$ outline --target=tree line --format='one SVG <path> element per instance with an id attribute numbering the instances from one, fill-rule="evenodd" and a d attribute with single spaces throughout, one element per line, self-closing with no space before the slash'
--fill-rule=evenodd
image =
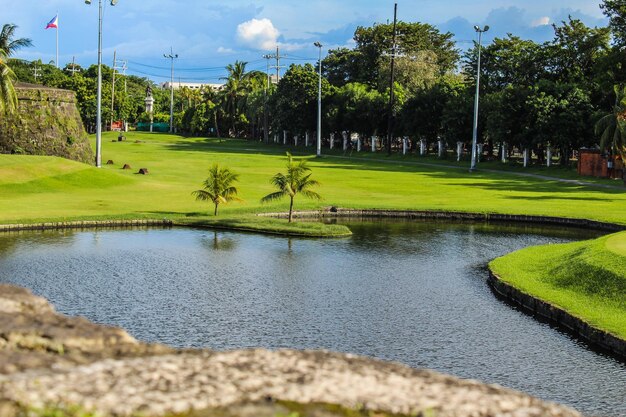
<path id="1" fill-rule="evenodd" d="M 601 7 L 610 20 L 607 27 L 590 27 L 574 18 L 553 25 L 554 35 L 550 41 L 539 43 L 510 34 L 483 46 L 480 92 L 479 139 L 489 155 L 525 149 L 531 150 L 540 162 L 545 159 L 548 147 L 558 153 L 565 164 L 574 149 L 598 146 L 608 152 L 623 152 L 625 147 L 626 85 L 626 0 L 604 0 Z M 322 61 L 322 132 L 325 139 L 343 132 L 355 133 L 371 146 L 370 137 L 408 137 L 414 150 L 420 140 L 430 144 L 442 141 L 453 150 L 460 141 L 466 149 L 471 141 L 478 44 L 463 53 L 454 42 L 452 33 L 442 33 L 432 25 L 415 22 L 398 22 L 396 36 L 394 106 L 389 108 L 391 59 L 393 30 L 391 23 L 356 28 L 353 48 L 332 49 Z M 313 135 L 316 129 L 318 82 L 317 65 L 290 65 L 278 83 L 269 82 L 266 73 L 246 70 L 246 63 L 238 61 L 226 67 L 227 72 L 222 89 L 204 88 L 199 90 L 183 87 L 175 91 L 175 128 L 181 134 L 272 140 L 276 137 Z M 96 65 L 83 70 L 69 63 L 63 70 L 38 62 L 27 62 L 11 59 L 12 50 L 6 46 L 6 37 L 0 36 L 0 75 L 5 68 L 16 80 L 75 90 L 81 114 L 88 128 L 95 129 Z M 111 98 L 112 69 L 103 65 L 103 120 L 120 119 L 135 122 L 149 120 L 144 111 L 145 88 L 153 84 L 149 79 L 132 76 L 117 77 L 112 109 Z M 168 122 L 169 102 L 168 91 L 154 87 L 155 121 Z M 23 39 L 18 47 L 29 46 Z M 5 90 L 0 82 L 0 95 Z M 39 68 L 35 79 L 34 66 Z"/>

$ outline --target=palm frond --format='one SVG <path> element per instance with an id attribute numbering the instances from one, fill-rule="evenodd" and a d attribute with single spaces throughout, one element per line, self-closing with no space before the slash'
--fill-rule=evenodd
<path id="1" fill-rule="evenodd" d="M 276 191 L 278 192 L 271 193 L 265 196 L 261 199 L 261 202 L 270 202 L 276 200 L 282 199 L 287 193 L 283 191 Z"/>

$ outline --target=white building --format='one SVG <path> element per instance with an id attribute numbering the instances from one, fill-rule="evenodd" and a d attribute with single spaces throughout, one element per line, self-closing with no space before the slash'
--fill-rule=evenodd
<path id="1" fill-rule="evenodd" d="M 161 88 L 169 90 L 172 85 L 174 90 L 178 89 L 182 87 L 186 87 L 193 90 L 198 90 L 204 87 L 207 88 L 211 88 L 216 91 L 218 91 L 224 88 L 224 84 L 208 83 L 196 83 L 184 82 L 176 81 L 172 84 L 168 81 L 161 84 Z"/>

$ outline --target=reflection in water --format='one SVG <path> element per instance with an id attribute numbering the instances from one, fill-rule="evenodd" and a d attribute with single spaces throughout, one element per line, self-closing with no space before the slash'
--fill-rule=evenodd
<path id="1" fill-rule="evenodd" d="M 567 241 L 594 235 L 568 230 L 508 227 L 480 224 L 417 222 L 367 222 L 352 222 L 353 238 L 332 240 L 298 239 L 189 229 L 81 232 L 55 232 L 0 235 L 0 280 L 26 286 L 51 300 L 60 312 L 85 316 L 94 321 L 122 326 L 139 339 L 175 345 L 224 349 L 251 347 L 325 349 L 363 354 L 507 386 L 570 405 L 590 414 L 626 416 L 626 365 L 592 351 L 569 336 L 497 300 L 487 287 L 485 265 L 489 260 L 519 248 L 542 243 Z"/>

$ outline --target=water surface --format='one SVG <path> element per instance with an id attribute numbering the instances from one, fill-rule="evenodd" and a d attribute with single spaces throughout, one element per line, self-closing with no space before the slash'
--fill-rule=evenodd
<path id="1" fill-rule="evenodd" d="M 203 347 L 229 349 L 250 347 L 324 349 L 362 354 L 506 386 L 566 404 L 592 415 L 626 416 L 626 365 L 594 351 L 568 335 L 496 299 L 486 284 L 486 263 L 493 258 L 529 245 L 563 242 L 591 236 L 583 232 L 481 225 L 416 222 L 360 222 L 350 224 L 354 237 L 334 240 L 294 239 L 249 234 L 187 229 L 149 229 L 90 231 L 32 232 L 0 235 L 0 281 L 24 286 L 49 299 L 62 313 L 84 316 L 96 322 L 121 326 L 140 340 L 165 343 L 177 347 Z"/>

